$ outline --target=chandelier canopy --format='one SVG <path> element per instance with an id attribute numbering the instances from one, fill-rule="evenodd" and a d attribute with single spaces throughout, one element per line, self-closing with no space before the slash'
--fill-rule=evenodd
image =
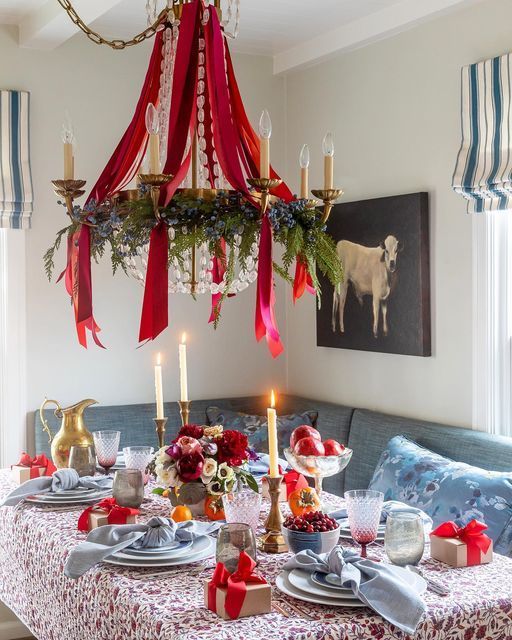
<path id="1" fill-rule="evenodd" d="M 228 25 L 235 21 L 233 37 L 238 30 L 239 0 L 229 0 L 227 19 L 223 21 L 219 0 L 212 6 L 204 0 L 174 0 L 156 17 L 156 2 L 147 1 L 151 25 L 131 41 L 107 40 L 93 32 L 81 21 L 68 0 L 58 0 L 73 20 L 94 42 L 120 49 L 154 35 L 154 47 L 133 119 L 82 207 L 74 203 L 84 192 L 85 181 L 74 179 L 73 129 L 68 121 L 63 128 L 64 158 L 64 179 L 52 181 L 72 222 L 58 233 L 56 240 L 45 256 L 45 268 L 51 278 L 55 251 L 67 236 L 67 265 L 61 276 L 73 303 L 78 340 L 87 347 L 87 330 L 100 347 L 99 328 L 93 316 L 91 257 L 98 261 L 109 248 L 114 271 L 119 267 L 145 286 L 139 340 L 155 339 L 168 325 L 168 293 L 212 294 L 212 308 L 209 321 L 217 325 L 224 300 L 256 283 L 256 307 L 255 326 L 257 340 L 265 337 L 274 358 L 283 350 L 274 313 L 274 271 L 293 284 L 294 301 L 307 290 L 320 295 L 316 267 L 336 286 L 342 281 L 342 269 L 333 240 L 326 232 L 326 223 L 333 204 L 343 192 L 333 188 L 333 139 L 329 133 L 324 139 L 325 187 L 312 193 L 324 203 L 309 199 L 308 180 L 309 150 L 306 144 L 301 151 L 301 198 L 295 198 L 270 165 L 271 116 L 263 111 L 257 136 L 247 117 L 236 80 L 227 40 Z M 276 264 L 271 256 L 274 241 L 283 246 L 282 264 Z M 295 272 L 293 279 L 288 273 L 294 262 Z"/>

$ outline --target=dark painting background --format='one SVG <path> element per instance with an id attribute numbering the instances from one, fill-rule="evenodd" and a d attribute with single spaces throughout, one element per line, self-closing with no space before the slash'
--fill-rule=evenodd
<path id="1" fill-rule="evenodd" d="M 335 334 L 331 328 L 333 286 L 319 273 L 322 289 L 322 307 L 317 312 L 317 345 L 321 346 L 412 355 L 431 356 L 428 208 L 428 193 L 417 193 L 334 205 L 327 228 L 337 242 L 344 239 L 370 247 L 376 247 L 389 235 L 394 235 L 403 245 L 403 249 L 398 255 L 394 284 L 388 300 L 388 337 L 384 336 L 382 330 L 382 311 L 379 320 L 379 335 L 376 340 L 373 336 L 373 322 L 372 295 L 365 295 L 361 307 L 350 284 L 348 289 L 344 316 L 345 332 L 341 335 L 337 321 Z"/>

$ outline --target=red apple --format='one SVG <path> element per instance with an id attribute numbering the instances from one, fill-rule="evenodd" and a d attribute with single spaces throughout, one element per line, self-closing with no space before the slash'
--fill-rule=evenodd
<path id="1" fill-rule="evenodd" d="M 335 440 L 333 439 L 329 439 L 325 441 L 324 440 L 325 456 L 338 456 L 342 454 L 345 447 Z"/>
<path id="2" fill-rule="evenodd" d="M 294 453 L 299 455 L 310 456 L 325 456 L 325 449 L 323 443 L 318 439 L 312 436 L 308 436 L 299 440 L 294 448 Z"/>
<path id="3" fill-rule="evenodd" d="M 321 442 L 321 436 L 317 429 L 311 426 L 307 425 L 302 425 L 293 430 L 290 439 L 290 447 L 293 451 L 298 441 L 304 438 L 311 437 Z"/>

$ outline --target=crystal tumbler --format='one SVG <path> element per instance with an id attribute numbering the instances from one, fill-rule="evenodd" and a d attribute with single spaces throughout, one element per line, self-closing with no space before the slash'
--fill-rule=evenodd
<path id="1" fill-rule="evenodd" d="M 250 490 L 236 492 L 227 494 L 222 496 L 223 507 L 227 523 L 244 523 L 249 525 L 255 533 L 259 524 L 260 519 L 261 499 L 261 494 Z"/>
<path id="2" fill-rule="evenodd" d="M 93 476 L 96 471 L 96 461 L 94 449 L 93 445 L 72 445 L 70 449 L 69 462 L 69 468 L 75 469 L 80 477 L 87 476 Z"/>
<path id="3" fill-rule="evenodd" d="M 219 531 L 217 539 L 216 552 L 216 561 L 224 564 L 229 572 L 232 573 L 237 569 L 240 552 L 244 551 L 256 562 L 257 558 L 256 543 L 255 535 L 253 530 L 248 524 L 242 523 L 230 523 L 222 526 Z"/>
<path id="4" fill-rule="evenodd" d="M 115 472 L 113 484 L 113 496 L 119 506 L 134 508 L 138 508 L 142 504 L 144 497 L 144 488 L 143 477 L 141 471 L 133 469 L 120 469 Z"/>
<path id="5" fill-rule="evenodd" d="M 361 557 L 366 558 L 367 554 L 366 549 L 367 545 L 375 541 L 377 537 L 381 515 L 384 495 L 380 492 L 371 490 L 355 490 L 345 492 L 344 496 L 346 501 L 349 525 L 352 537 L 355 541 L 361 545 Z"/>
<path id="6" fill-rule="evenodd" d="M 127 469 L 138 469 L 143 473 L 144 483 L 146 485 L 149 479 L 149 475 L 146 470 L 153 457 L 154 451 L 153 447 L 147 446 L 132 446 L 130 447 L 124 447 L 123 449 L 125 465 Z"/>
<path id="7" fill-rule="evenodd" d="M 423 555 L 425 543 L 425 536 L 423 522 L 418 514 L 403 512 L 398 512 L 388 516 L 385 533 L 385 551 L 390 561 L 394 564 L 401 566 L 418 564 Z"/>

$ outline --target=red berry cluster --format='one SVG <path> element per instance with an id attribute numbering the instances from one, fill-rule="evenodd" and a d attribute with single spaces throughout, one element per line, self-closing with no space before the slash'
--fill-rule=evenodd
<path id="1" fill-rule="evenodd" d="M 310 533 L 331 531 L 338 527 L 338 523 L 328 515 L 319 511 L 317 512 L 309 512 L 300 517 L 294 516 L 292 515 L 287 517 L 284 522 L 284 526 L 290 530 Z"/>

